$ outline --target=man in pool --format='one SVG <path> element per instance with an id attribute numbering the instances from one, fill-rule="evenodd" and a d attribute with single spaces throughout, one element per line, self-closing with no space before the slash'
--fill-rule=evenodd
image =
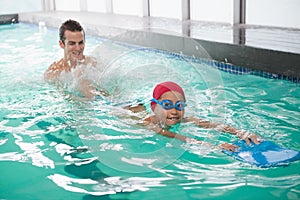
<path id="1" fill-rule="evenodd" d="M 85 66 L 96 66 L 96 59 L 84 55 L 85 41 L 85 32 L 83 28 L 79 22 L 69 19 L 62 24 L 59 29 L 59 45 L 64 51 L 64 57 L 58 61 L 51 64 L 49 68 L 45 71 L 44 75 L 44 79 L 47 81 L 59 82 L 62 72 L 68 73 L 75 69 L 78 65 Z M 79 91 L 86 97 L 91 99 L 98 95 L 98 92 L 87 79 L 78 78 L 82 75 L 83 71 L 77 69 L 76 74 L 79 81 L 80 79 L 79 86 Z"/>
<path id="2" fill-rule="evenodd" d="M 241 139 L 245 140 L 249 145 L 251 141 L 256 144 L 261 143 L 261 138 L 257 135 L 246 131 L 238 130 L 230 126 L 222 124 L 210 122 L 199 118 L 193 117 L 184 117 L 184 115 L 186 104 L 186 100 L 184 92 L 182 88 L 177 84 L 173 82 L 164 82 L 159 84 L 154 88 L 153 95 L 153 99 L 151 99 L 151 108 L 154 114 L 145 118 L 142 124 L 148 127 L 157 133 L 163 135 L 167 137 L 174 138 L 181 140 L 185 142 L 193 142 L 199 144 L 205 144 L 211 146 L 208 143 L 198 140 L 187 137 L 171 131 L 170 128 L 174 125 L 184 122 L 190 122 L 200 127 L 206 128 L 210 128 L 236 135 Z M 133 112 L 140 112 L 146 110 L 144 105 L 140 104 L 136 106 L 131 106 L 125 107 Z M 219 146 L 225 150 L 236 151 L 238 146 L 232 144 L 224 143 Z"/>

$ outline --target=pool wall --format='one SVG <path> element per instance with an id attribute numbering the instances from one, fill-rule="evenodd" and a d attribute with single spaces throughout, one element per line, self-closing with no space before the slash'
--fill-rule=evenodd
<path id="1" fill-rule="evenodd" d="M 257 75 L 269 76 L 271 78 L 280 78 L 290 80 L 294 82 L 300 82 L 300 69 L 299 65 L 300 61 L 300 54 L 277 51 L 273 50 L 263 49 L 242 45 L 230 44 L 208 41 L 197 39 L 191 39 L 195 42 L 190 42 L 191 38 L 162 34 L 162 33 L 134 31 L 134 33 L 128 34 L 128 37 L 123 37 L 127 35 L 123 35 L 121 39 L 126 42 L 133 44 L 147 46 L 190 56 L 198 56 L 203 59 L 207 58 L 207 54 L 211 57 L 211 59 L 220 63 L 217 64 L 220 68 L 237 67 L 249 68 Z M 202 58 L 195 46 L 190 44 L 200 45 L 207 53 Z M 144 37 L 150 40 L 143 40 Z M 148 34 L 148 36 L 144 35 Z"/>
<path id="2" fill-rule="evenodd" d="M 195 50 L 195 45 L 191 45 L 191 40 L 203 47 L 208 53 L 212 60 L 217 61 L 219 66 L 230 67 L 241 67 L 250 69 L 254 74 L 266 76 L 271 78 L 286 79 L 295 82 L 300 82 L 300 53 L 282 51 L 265 48 L 261 48 L 250 46 L 243 44 L 233 44 L 187 37 L 173 32 L 165 32 L 151 27 L 151 19 L 138 19 L 135 17 L 121 16 L 109 14 L 103 14 L 76 12 L 59 12 L 56 11 L 52 12 L 19 13 L 19 21 L 26 23 L 34 23 L 45 22 L 46 26 L 58 28 L 63 21 L 70 18 L 80 21 L 85 28 L 87 34 L 95 35 L 103 37 L 110 38 L 137 45 L 141 45 L 182 54 L 189 56 L 201 56 L 196 48 Z"/>

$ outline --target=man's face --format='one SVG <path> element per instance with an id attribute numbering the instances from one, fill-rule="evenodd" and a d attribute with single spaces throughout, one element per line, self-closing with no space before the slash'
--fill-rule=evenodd
<path id="1" fill-rule="evenodd" d="M 85 46 L 85 42 L 84 35 L 83 31 L 79 32 L 80 31 L 71 32 L 73 31 L 66 30 L 64 34 L 65 39 L 64 44 L 60 39 L 59 43 L 62 49 L 63 47 L 64 51 L 64 57 L 66 60 L 71 62 L 71 64 L 75 64 L 79 61 L 85 58 L 83 54 Z"/>

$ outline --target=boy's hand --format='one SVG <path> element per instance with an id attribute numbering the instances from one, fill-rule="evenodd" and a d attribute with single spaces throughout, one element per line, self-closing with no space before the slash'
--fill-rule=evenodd
<path id="1" fill-rule="evenodd" d="M 258 144 L 262 142 L 262 138 L 261 138 L 257 135 L 253 133 L 250 133 L 247 138 L 246 136 L 244 139 L 249 146 L 251 143 L 251 141 L 256 144 Z"/>
<path id="2" fill-rule="evenodd" d="M 264 140 L 261 137 L 254 133 L 250 133 L 246 131 L 239 131 L 236 135 L 241 139 L 242 139 L 249 145 L 251 145 L 251 142 L 255 143 L 253 144 L 258 144 Z"/>
<path id="3" fill-rule="evenodd" d="M 221 143 L 223 144 L 218 145 L 219 148 L 234 152 L 237 152 L 237 149 L 241 147 L 238 146 L 233 144 L 225 143 Z"/>

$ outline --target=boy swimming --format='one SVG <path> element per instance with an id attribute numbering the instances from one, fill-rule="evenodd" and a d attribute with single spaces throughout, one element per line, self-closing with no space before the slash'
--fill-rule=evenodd
<path id="1" fill-rule="evenodd" d="M 170 128 L 172 126 L 180 123 L 189 122 L 193 123 L 197 126 L 205 128 L 209 128 L 228 133 L 235 135 L 244 140 L 249 144 L 252 142 L 256 144 L 260 143 L 262 140 L 258 135 L 242 130 L 238 130 L 233 127 L 226 125 L 212 122 L 208 121 L 195 117 L 184 117 L 185 107 L 187 106 L 185 94 L 182 88 L 177 84 L 173 82 L 167 81 L 169 82 L 164 82 L 157 85 L 156 86 L 153 91 L 153 97 L 151 100 L 151 108 L 154 114 L 143 119 L 143 125 L 148 127 L 157 133 L 167 137 L 174 138 L 178 139 L 185 142 L 194 142 L 192 143 L 211 145 L 207 143 L 199 140 L 198 140 L 187 137 L 171 131 Z M 140 112 L 146 110 L 144 105 L 140 104 L 136 106 L 131 106 L 125 107 L 133 112 Z M 232 144 L 224 143 L 219 146 L 219 147 L 226 150 L 235 151 L 239 147 Z"/>

